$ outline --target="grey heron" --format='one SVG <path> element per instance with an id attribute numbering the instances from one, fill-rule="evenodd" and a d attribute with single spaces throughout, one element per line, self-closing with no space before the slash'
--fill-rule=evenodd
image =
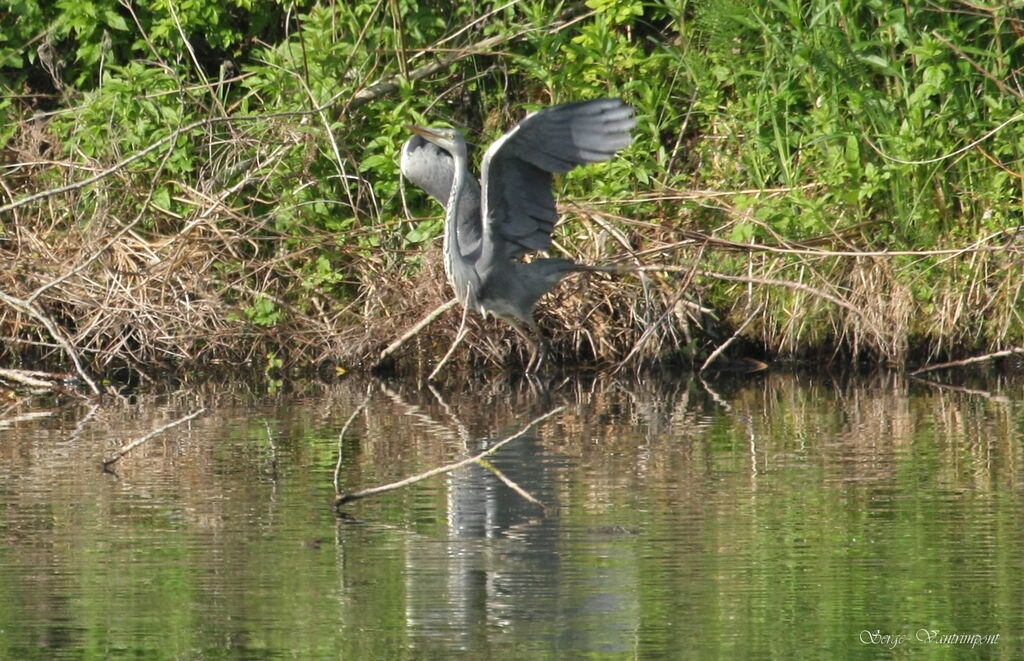
<path id="1" fill-rule="evenodd" d="M 525 263 L 521 258 L 529 252 L 549 250 L 557 215 L 551 175 L 570 171 L 580 165 L 605 161 L 631 144 L 636 121 L 632 108 L 619 99 L 608 98 L 551 106 L 530 115 L 489 147 L 482 158 L 480 183 L 472 176 L 465 137 L 455 129 L 408 126 L 415 135 L 403 145 L 400 166 L 402 173 L 446 208 L 443 248 L 445 273 L 463 307 L 479 311 L 485 318 L 489 313 L 506 321 L 526 340 L 531 353 L 525 372 L 538 369 L 544 355 L 543 340 L 533 316 L 536 301 L 573 271 L 606 270 L 561 258 L 537 258 Z"/>

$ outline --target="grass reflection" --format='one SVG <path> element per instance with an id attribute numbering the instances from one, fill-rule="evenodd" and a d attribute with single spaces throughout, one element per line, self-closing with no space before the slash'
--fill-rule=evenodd
<path id="1" fill-rule="evenodd" d="M 348 507 L 339 519 L 331 509 L 338 431 L 364 397 L 365 384 L 346 384 L 298 399 L 262 399 L 204 395 L 208 414 L 160 442 L 150 442 L 119 462 L 117 476 L 103 476 L 95 466 L 116 444 L 193 408 L 198 402 L 166 400 L 110 405 L 80 430 L 74 410 L 61 418 L 29 420 L 0 430 L 0 591 L 0 658 L 564 658 L 1015 658 L 1021 646 L 1024 555 L 1021 485 L 1022 384 L 1007 381 L 951 390 L 887 374 L 870 380 L 773 374 L 706 384 L 684 380 L 575 382 L 546 390 L 484 383 L 472 395 L 373 385 L 365 408 L 346 434 L 341 479 L 349 490 L 389 481 L 477 452 L 558 403 L 567 410 L 493 456 L 493 465 L 547 506 L 540 510 L 478 465 Z"/>

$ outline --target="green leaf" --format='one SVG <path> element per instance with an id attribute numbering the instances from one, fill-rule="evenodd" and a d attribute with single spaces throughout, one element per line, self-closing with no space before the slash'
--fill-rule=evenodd
<path id="1" fill-rule="evenodd" d="M 729 240 L 738 243 L 748 243 L 754 237 L 754 225 L 746 222 L 740 222 L 735 225 L 729 235 Z"/>
<path id="2" fill-rule="evenodd" d="M 373 154 L 364 159 L 360 165 L 359 168 L 361 172 L 365 172 L 379 168 L 386 165 L 390 165 L 391 161 L 388 157 L 382 154 Z"/>
<path id="3" fill-rule="evenodd" d="M 170 209 L 171 201 L 170 191 L 165 187 L 159 187 L 154 192 L 152 199 L 153 206 L 163 209 Z"/>
<path id="4" fill-rule="evenodd" d="M 112 29 L 120 31 L 129 31 L 129 26 L 123 17 L 115 11 L 109 9 L 104 12 L 105 22 Z"/>

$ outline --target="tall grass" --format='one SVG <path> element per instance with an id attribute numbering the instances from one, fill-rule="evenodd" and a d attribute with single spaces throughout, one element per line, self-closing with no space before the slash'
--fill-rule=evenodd
<path id="1" fill-rule="evenodd" d="M 825 252 L 772 257 L 752 264 L 779 277 L 823 283 L 849 298 L 865 313 L 858 319 L 798 293 L 759 292 L 765 306 L 762 340 L 772 349 L 790 352 L 838 346 L 881 359 L 902 362 L 909 346 L 921 353 L 973 350 L 1021 341 L 1020 288 L 1021 166 L 1024 14 L 1007 7 L 984 9 L 961 2 L 945 8 L 932 3 L 825 2 L 709 2 L 686 4 L 673 15 L 686 48 L 665 50 L 691 75 L 696 88 L 695 186 L 717 191 L 746 190 L 781 192 L 736 195 L 726 204 L 712 204 L 694 216 L 703 231 L 746 243 L 790 247 L 812 246 Z M 924 251 L 962 247 L 963 254 L 829 257 L 827 251 Z"/>

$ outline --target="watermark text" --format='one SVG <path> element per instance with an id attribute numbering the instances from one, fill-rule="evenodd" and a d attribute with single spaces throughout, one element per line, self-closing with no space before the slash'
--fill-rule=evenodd
<path id="1" fill-rule="evenodd" d="M 858 639 L 861 644 L 878 646 L 893 649 L 899 646 L 910 642 L 935 645 L 974 647 L 986 645 L 994 645 L 998 643 L 1001 634 L 997 633 L 991 634 L 973 633 L 947 632 L 937 629 L 920 628 L 911 633 L 901 632 L 882 632 L 878 629 L 873 630 L 865 629 L 859 632 Z"/>

